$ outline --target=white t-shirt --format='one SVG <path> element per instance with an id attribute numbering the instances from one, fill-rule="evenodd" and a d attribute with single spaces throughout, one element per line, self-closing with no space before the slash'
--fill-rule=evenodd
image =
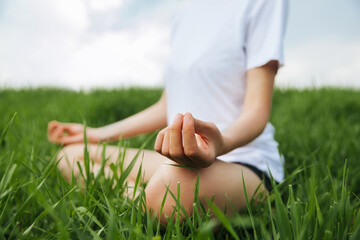
<path id="1" fill-rule="evenodd" d="M 245 74 L 247 70 L 264 65 L 271 60 L 278 60 L 281 66 L 283 62 L 283 39 L 287 16 L 287 0 L 193 0 L 179 18 L 174 27 L 171 45 L 171 51 L 165 71 L 165 87 L 167 94 L 167 114 L 168 124 L 172 122 L 176 113 L 192 113 L 194 117 L 201 120 L 214 122 L 221 131 L 226 130 L 241 114 L 245 91 Z M 252 142 L 218 158 L 224 161 L 233 162 L 240 162 L 252 165 L 269 174 L 269 170 L 277 182 L 283 181 L 284 176 L 282 159 L 277 148 L 277 143 L 274 139 L 274 128 L 269 122 L 262 134 Z"/>

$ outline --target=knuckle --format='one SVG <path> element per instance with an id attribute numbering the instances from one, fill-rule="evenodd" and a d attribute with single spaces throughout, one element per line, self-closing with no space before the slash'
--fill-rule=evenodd
<path id="1" fill-rule="evenodd" d="M 209 167 L 212 163 L 208 161 L 204 161 L 200 163 L 199 166 L 199 167 L 204 168 L 205 168 Z"/>
<path id="2" fill-rule="evenodd" d="M 205 132 L 213 129 L 217 127 L 216 126 L 213 122 L 204 122 L 200 127 L 199 125 L 199 130 L 201 131 L 205 131 Z"/>
<path id="3" fill-rule="evenodd" d="M 171 135 L 172 136 L 180 134 L 179 133 L 179 129 L 174 128 L 170 128 L 169 133 L 169 137 Z"/>
<path id="4" fill-rule="evenodd" d="M 179 158 L 180 158 L 184 157 L 183 152 L 179 151 L 170 150 L 170 156 L 176 159 Z"/>
<path id="5" fill-rule="evenodd" d="M 159 132 L 157 136 L 156 135 L 156 139 L 155 144 L 158 144 L 156 143 L 162 140 L 164 136 L 162 132 Z"/>
<path id="6" fill-rule="evenodd" d="M 190 158 L 196 156 L 196 151 L 194 149 L 190 148 L 189 149 L 185 149 L 184 151 L 185 155 L 186 156 Z"/>
<path id="7" fill-rule="evenodd" d="M 182 132 L 184 132 L 182 133 L 186 135 L 193 134 L 194 134 L 194 130 L 190 128 L 186 127 L 184 127 Z"/>
<path id="8" fill-rule="evenodd" d="M 161 147 L 160 147 L 156 145 L 155 144 L 154 149 L 155 151 L 159 153 L 161 153 Z"/>
<path id="9" fill-rule="evenodd" d="M 176 132 L 180 129 L 179 128 L 176 124 L 172 124 L 169 128 L 170 132 Z"/>
<path id="10" fill-rule="evenodd" d="M 207 122 L 208 127 L 211 128 L 216 128 L 216 127 L 215 123 L 211 122 Z"/>
<path id="11" fill-rule="evenodd" d="M 162 155 L 167 156 L 171 156 L 169 154 L 169 150 L 165 149 L 161 149 L 161 151 L 160 151 Z"/>
<path id="12" fill-rule="evenodd" d="M 165 139 L 169 137 L 170 135 L 170 128 L 166 128 L 164 132 L 164 137 Z"/>
<path id="13" fill-rule="evenodd" d="M 189 126 L 193 126 L 194 124 L 194 122 L 192 121 L 190 121 L 186 119 L 185 121 L 184 119 L 183 125 L 189 127 Z"/>

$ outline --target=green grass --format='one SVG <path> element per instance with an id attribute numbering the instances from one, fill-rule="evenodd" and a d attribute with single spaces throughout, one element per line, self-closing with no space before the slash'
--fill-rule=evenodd
<path id="1" fill-rule="evenodd" d="M 285 159 L 286 180 L 276 188 L 265 201 L 256 205 L 251 203 L 232 218 L 227 218 L 215 205 L 211 204 L 211 211 L 203 207 L 196 196 L 193 204 L 197 210 L 180 225 L 178 217 L 175 222 L 169 221 L 168 227 L 162 227 L 146 209 L 142 210 L 145 203 L 144 194 L 141 190 L 144 186 L 139 176 L 136 186 L 141 192 L 133 201 L 122 196 L 127 187 L 124 180 L 130 169 L 121 169 L 121 155 L 118 164 L 112 164 L 113 173 L 123 170 L 119 177 L 116 173 L 111 179 L 106 179 L 102 173 L 94 177 L 87 168 L 82 170 L 87 177 L 84 189 L 79 188 L 75 183 L 68 184 L 57 170 L 55 156 L 60 147 L 47 143 L 46 129 L 48 121 L 55 119 L 67 122 L 81 122 L 86 121 L 89 126 L 100 126 L 126 117 L 154 103 L 161 95 L 161 89 L 97 90 L 90 93 L 51 89 L 0 90 L 0 239 L 185 239 L 360 239 L 360 91 L 328 89 L 298 91 L 294 90 L 275 90 L 271 121 L 277 129 L 276 138 L 280 144 L 279 148 Z M 118 144 L 134 147 L 152 148 L 155 139 L 150 135 L 144 135 Z M 184 216 L 184 209 L 179 205 L 174 209 Z M 176 197 L 176 193 L 168 192 L 166 197 Z M 218 219 L 210 219 L 212 213 L 216 215 Z M 214 228 L 220 229 L 213 233 Z"/>

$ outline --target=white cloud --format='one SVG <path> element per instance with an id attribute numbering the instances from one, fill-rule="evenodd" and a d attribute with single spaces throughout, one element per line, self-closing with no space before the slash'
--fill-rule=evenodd
<path id="1" fill-rule="evenodd" d="M 125 30 L 117 32 L 107 32 L 99 36 L 94 34 L 89 42 L 88 41 L 73 52 L 68 68 L 63 76 L 63 80 L 70 86 L 75 89 L 92 87 L 107 87 L 137 85 L 149 86 L 162 85 L 162 71 L 168 51 L 168 43 L 169 29 L 165 26 L 158 25 L 147 23 L 138 28 L 130 30 Z"/>
<path id="2" fill-rule="evenodd" d="M 306 42 L 286 50 L 286 62 L 284 68 L 280 70 L 276 85 L 282 87 L 296 87 L 300 88 L 328 86 L 339 87 L 360 88 L 360 42 L 335 37 L 333 38 L 329 38 L 317 39 Z"/>
<path id="3" fill-rule="evenodd" d="M 123 5 L 125 0 L 89 0 L 89 5 L 91 9 L 91 10 L 101 12 L 103 12 L 111 10 L 115 8 L 119 8 Z"/>
<path id="4" fill-rule="evenodd" d="M 77 32 L 80 28 L 84 28 L 88 24 L 88 20 L 86 10 L 82 0 L 54 0 L 50 1 L 44 0 L 33 0 L 29 1 L 15 0 L 3 0 L 2 22 L 1 25 L 14 27 L 28 33 L 34 31 L 49 34 L 57 31 L 66 29 L 69 31 Z"/>
<path id="5" fill-rule="evenodd" d="M 119 12 L 122 7 L 126 7 L 129 0 L 2 0 L 2 15 L 0 19 L 0 86 L 20 87 L 45 85 L 70 87 L 75 89 L 97 87 L 107 87 L 135 85 L 153 86 L 162 84 L 162 73 L 166 57 L 169 50 L 169 39 L 171 23 L 171 19 L 176 11 L 185 1 L 167 1 L 147 11 L 142 11 L 136 14 L 136 19 L 120 19 L 121 28 L 112 28 L 113 24 L 119 24 Z M 360 87 L 360 42 L 338 37 L 336 38 L 320 38 L 301 43 L 286 50 L 286 60 L 285 67 L 280 70 L 276 85 L 282 87 L 312 87 L 323 86 Z M 133 20 L 137 24 L 129 24 Z"/>
<path id="6" fill-rule="evenodd" d="M 93 13 L 108 14 L 115 20 L 117 12 L 115 8 L 120 8 L 124 1 L 120 0 L 34 0 L 30 1 L 12 0 L 6 0 L 4 13 L 0 22 L 0 70 L 0 86 L 18 87 L 29 86 L 64 86 L 74 88 L 108 87 L 128 85 L 160 85 L 162 81 L 162 71 L 168 48 L 169 24 L 163 24 L 155 18 L 138 19 L 136 24 L 127 29 L 115 30 L 108 29 L 108 24 L 101 32 L 93 33 L 90 28 L 92 21 L 91 17 Z"/>
<path id="7" fill-rule="evenodd" d="M 51 0 L 53 1 L 41 0 L 24 1 L 18 0 L 7 0 L 3 3 L 4 7 L 0 25 L 0 72 L 2 85 L 9 86 L 14 86 L 43 85 L 48 83 L 48 81 L 55 81 L 59 82 L 62 73 L 68 61 L 69 55 L 79 42 L 88 27 L 89 21 L 86 10 L 82 0 Z"/>

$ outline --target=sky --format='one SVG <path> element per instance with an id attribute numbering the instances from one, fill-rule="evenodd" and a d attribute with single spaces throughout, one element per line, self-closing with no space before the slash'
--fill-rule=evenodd
<path id="1" fill-rule="evenodd" d="M 98 88 L 108 88 L 128 86 L 162 86 L 164 65 L 170 49 L 169 42 L 172 24 L 177 13 L 188 0 L 13 0 L 0 0 L 0 87 L 26 87 L 53 86 L 70 88 L 76 90 Z M 285 66 L 280 70 L 276 80 L 276 86 L 286 88 L 309 88 L 327 86 L 354 88 L 360 89 L 360 0 L 289 0 L 290 4 L 287 31 L 285 39 Z"/>
<path id="2" fill-rule="evenodd" d="M 290 5 L 287 32 L 285 39 L 285 66 L 279 73 L 277 81 L 277 86 L 288 87 L 296 87 L 300 88 L 309 87 L 334 86 L 360 89 L 360 1 L 356 0 L 318 0 L 314 1 L 310 0 L 290 0 Z"/>

